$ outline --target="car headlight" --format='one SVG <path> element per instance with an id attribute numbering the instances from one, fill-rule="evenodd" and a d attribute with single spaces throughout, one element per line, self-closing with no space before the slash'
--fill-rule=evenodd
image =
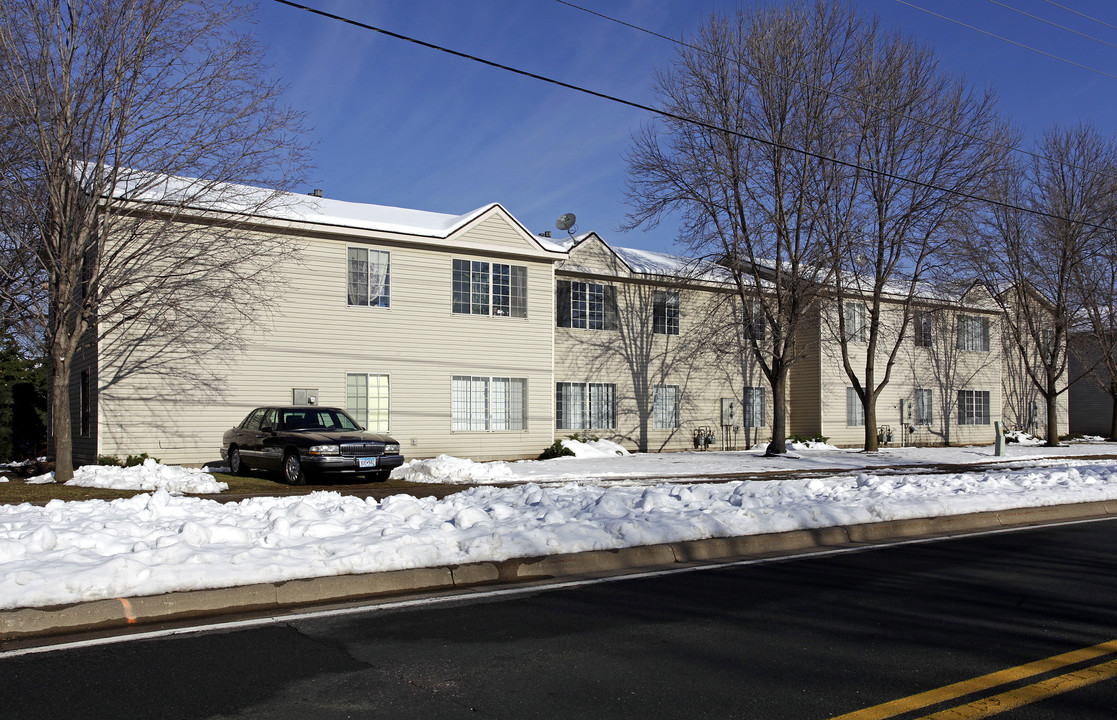
<path id="1" fill-rule="evenodd" d="M 327 444 L 325 445 L 317 445 L 309 447 L 307 451 L 308 455 L 339 455 L 340 453 L 339 446 L 334 444 Z"/>
<path id="2" fill-rule="evenodd" d="M 400 448 L 399 444 L 386 444 L 384 450 L 384 454 L 397 454 L 400 452 Z"/>

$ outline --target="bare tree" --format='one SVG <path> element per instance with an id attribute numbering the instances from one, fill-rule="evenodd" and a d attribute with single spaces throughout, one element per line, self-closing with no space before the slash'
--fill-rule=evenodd
<path id="1" fill-rule="evenodd" d="M 1092 263 L 1106 226 L 1114 219 L 1113 181 L 1106 171 L 1116 166 L 1117 147 L 1088 125 L 1071 128 L 1053 127 L 1044 133 L 1030 162 L 1000 174 L 999 197 L 1006 202 L 991 209 L 982 235 L 972 238 L 967 247 L 971 269 L 993 288 L 1003 310 L 1005 325 L 1024 373 L 1046 403 L 1046 445 L 1058 445 L 1058 397 L 1068 389 L 1068 336 L 1083 316 L 1083 297 L 1078 290 L 1084 269 Z"/>
<path id="2" fill-rule="evenodd" d="M 187 343 L 204 338 L 234 341 L 249 303 L 267 305 L 267 267 L 293 247 L 280 236 L 249 235 L 243 220 L 266 210 L 282 196 L 275 191 L 246 189 L 241 183 L 256 182 L 272 188 L 287 188 L 304 167 L 306 149 L 299 137 L 301 117 L 279 104 L 281 88 L 267 79 L 258 44 L 235 28 L 249 10 L 233 0 L 6 0 L 0 8 L 0 73 L 6 131 L 0 164 L 0 198 L 15 211 L 0 218 L 0 243 L 34 257 L 49 294 L 35 310 L 43 326 L 52 371 L 51 408 L 58 480 L 73 475 L 70 388 L 73 360 L 81 347 L 128 336 L 131 348 L 115 345 L 119 361 L 148 365 L 168 346 L 188 355 Z M 6 301 L 26 304 L 22 289 L 6 290 Z"/>
<path id="3" fill-rule="evenodd" d="M 944 259 L 943 251 L 960 229 L 959 219 L 974 209 L 977 196 L 1001 162 L 1011 134 L 996 112 L 993 92 L 972 92 L 963 79 L 942 73 L 932 50 L 897 32 L 886 32 L 874 23 L 865 28 L 857 44 L 856 78 L 843 98 L 846 140 L 841 157 L 847 162 L 824 164 L 824 192 L 819 199 L 819 220 L 826 232 L 835 264 L 833 286 L 837 308 L 826 316 L 841 351 L 841 363 L 864 410 L 864 450 L 873 451 L 878 447 L 876 404 L 906 343 L 914 305 L 928 276 Z"/>
<path id="4" fill-rule="evenodd" d="M 816 219 L 825 157 L 834 155 L 843 115 L 837 93 L 847 88 L 863 23 L 845 3 L 797 2 L 782 8 L 753 7 L 730 16 L 713 15 L 687 46 L 680 48 L 673 66 L 657 75 L 657 87 L 666 119 L 634 136 L 628 156 L 630 210 L 626 227 L 653 226 L 666 214 L 678 212 L 682 219 L 680 243 L 692 257 L 725 264 L 742 311 L 753 316 L 738 321 L 760 321 L 767 332 L 750 334 L 749 349 L 771 387 L 773 414 L 771 453 L 786 453 L 786 392 L 790 368 L 807 350 L 798 342 L 831 278 L 830 251 Z"/>

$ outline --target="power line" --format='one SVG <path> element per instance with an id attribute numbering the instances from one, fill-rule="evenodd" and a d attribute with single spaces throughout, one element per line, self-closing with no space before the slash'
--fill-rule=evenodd
<path id="1" fill-rule="evenodd" d="M 998 0 L 988 0 L 989 2 L 1009 10 L 1068 32 L 1113 48 L 1117 48 L 1117 44 L 1114 44 L 1052 21 L 1027 12 L 1011 6 Z"/>
<path id="2" fill-rule="evenodd" d="M 758 67 L 745 61 L 721 56 L 707 49 L 668 36 L 635 24 L 582 6 L 568 0 L 555 0 L 555 2 L 614 23 L 645 33 L 672 43 L 725 61 L 738 63 L 758 73 L 774 77 L 854 103 L 860 104 L 888 114 L 894 114 L 903 119 L 1005 150 L 1074 169 L 1100 177 L 1117 181 L 1117 177 L 1105 172 L 1082 167 L 1065 161 L 1056 160 L 1041 153 L 992 140 L 913 116 L 901 113 L 896 113 L 890 109 L 861 100 L 851 98 L 838 92 L 814 85 L 807 81 L 783 75 L 778 72 Z"/>
<path id="3" fill-rule="evenodd" d="M 1095 229 L 1117 232 L 1117 229 L 1105 227 L 1007 203 L 940 186 L 888 172 L 869 168 L 847 161 L 721 127 L 695 118 L 690 118 L 640 103 L 575 85 L 435 44 L 288 0 L 273 0 L 278 3 L 366 30 L 379 33 L 424 47 L 595 97 L 620 104 L 674 120 L 801 155 L 894 180 L 1007 209 L 1063 221 L 1068 221 Z"/>
<path id="4" fill-rule="evenodd" d="M 947 21 L 1017 46 L 1048 57 L 1112 79 L 1117 79 L 1117 76 L 1089 66 L 1081 64 L 1059 56 L 1030 46 L 1023 43 L 974 26 L 919 6 L 905 0 L 896 0 L 896 2 Z"/>
<path id="5" fill-rule="evenodd" d="M 1084 18 L 1110 28 L 1117 30 L 1117 26 L 1093 17 L 1075 9 L 1062 5 L 1051 0 L 1044 0 L 1049 4 L 1071 13 L 1078 15 Z"/>

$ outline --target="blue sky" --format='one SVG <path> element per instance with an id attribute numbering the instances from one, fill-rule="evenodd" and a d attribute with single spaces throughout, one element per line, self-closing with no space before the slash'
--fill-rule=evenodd
<path id="1" fill-rule="evenodd" d="M 554 220 L 566 211 L 577 214 L 579 231 L 596 230 L 615 244 L 670 252 L 678 229 L 669 221 L 649 231 L 618 232 L 627 208 L 624 197 L 625 155 L 631 132 L 650 120 L 648 113 L 438 52 L 265 0 L 259 0 L 255 33 L 264 42 L 276 76 L 289 85 L 289 104 L 308 113 L 317 167 L 304 191 L 320 187 L 329 198 L 460 214 L 494 201 L 502 204 L 532 231 L 554 230 Z M 1117 2 L 1101 0 L 856 0 L 855 7 L 934 46 L 946 71 L 963 74 L 978 87 L 992 86 L 1000 95 L 1002 111 L 1020 127 L 1028 141 L 1050 124 L 1089 121 L 1111 135 L 1117 124 Z M 550 0 L 301 0 L 304 4 L 469 54 L 643 104 L 654 105 L 653 72 L 671 63 L 673 43 Z M 711 11 L 746 4 L 722 0 L 576 0 L 579 5 L 671 37 L 688 36 Z M 1032 51 L 986 34 L 977 29 L 1032 47 Z M 1029 15 L 1063 25 L 1081 34 L 1061 29 Z"/>

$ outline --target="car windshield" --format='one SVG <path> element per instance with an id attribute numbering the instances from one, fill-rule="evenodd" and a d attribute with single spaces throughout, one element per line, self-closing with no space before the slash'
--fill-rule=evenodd
<path id="1" fill-rule="evenodd" d="M 282 410 L 282 427 L 289 431 L 346 431 L 359 430 L 360 428 L 349 416 L 337 410 L 313 408 L 304 409 Z"/>

